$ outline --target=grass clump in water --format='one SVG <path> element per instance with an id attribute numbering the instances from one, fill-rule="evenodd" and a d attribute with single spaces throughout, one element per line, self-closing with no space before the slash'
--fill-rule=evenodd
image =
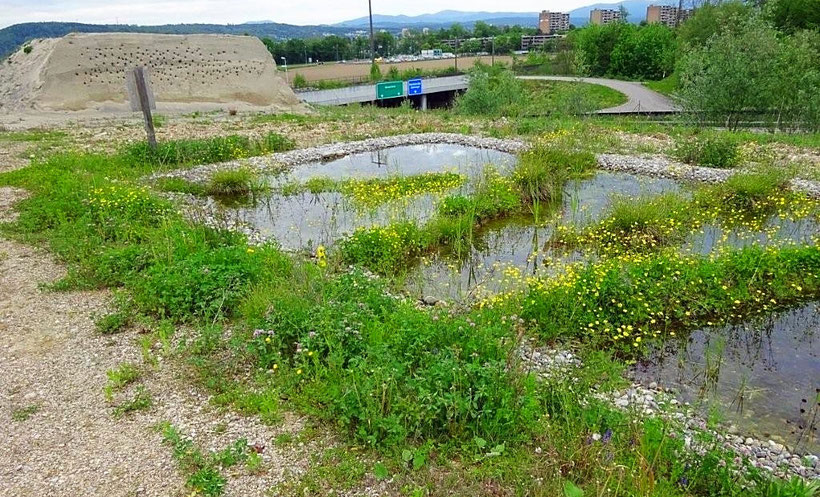
<path id="1" fill-rule="evenodd" d="M 696 222 L 690 201 L 679 194 L 668 193 L 658 195 L 637 197 L 621 196 L 614 197 L 604 219 L 591 227 L 578 230 L 572 227 L 558 226 L 552 242 L 570 246 L 591 246 L 604 255 L 615 255 L 628 252 L 642 252 L 667 246 L 682 240 L 686 233 L 691 230 Z"/>
<path id="2" fill-rule="evenodd" d="M 540 144 L 525 152 L 520 155 L 518 164 L 512 174 L 512 178 L 519 189 L 523 201 L 528 204 L 539 202 L 559 201 L 562 197 L 564 186 L 567 180 L 580 177 L 594 169 L 597 165 L 594 155 L 590 153 L 569 151 Z"/>
<path id="3" fill-rule="evenodd" d="M 247 168 L 240 168 L 229 170 L 221 170 L 213 173 L 204 189 L 206 194 L 216 196 L 222 196 L 226 197 L 237 196 L 247 196 L 264 190 L 265 186 L 256 173 Z"/>

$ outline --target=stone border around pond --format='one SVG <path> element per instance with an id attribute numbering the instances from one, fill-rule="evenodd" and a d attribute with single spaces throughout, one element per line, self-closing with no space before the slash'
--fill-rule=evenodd
<path id="1" fill-rule="evenodd" d="M 270 173 L 290 169 L 299 165 L 315 162 L 324 162 L 353 154 L 376 151 L 399 146 L 438 144 L 459 145 L 499 151 L 514 154 L 524 151 L 531 146 L 523 141 L 452 133 L 417 133 L 374 138 L 357 141 L 335 143 L 277 153 L 270 155 L 197 166 L 191 169 L 155 174 L 149 179 L 178 178 L 201 184 L 207 182 L 214 172 L 222 170 L 231 170 L 247 167 L 259 173 Z M 613 154 L 597 154 L 599 169 L 616 172 L 627 172 L 642 175 L 708 183 L 719 183 L 725 181 L 738 170 L 731 170 L 688 165 L 670 160 L 662 156 L 651 156 L 647 157 Z M 820 198 L 820 182 L 794 178 L 790 183 L 791 190 L 805 193 L 813 198 Z"/>
<path id="2" fill-rule="evenodd" d="M 644 157 L 613 154 L 599 154 L 597 158 L 600 169 L 615 172 L 626 172 L 640 175 L 716 184 L 725 181 L 740 170 L 730 170 L 688 165 L 670 160 L 662 156 Z M 792 191 L 801 192 L 815 198 L 820 198 L 820 182 L 798 179 L 792 179 L 789 186 Z"/>
<path id="3" fill-rule="evenodd" d="M 439 144 L 459 145 L 484 149 L 490 149 L 513 154 L 519 153 L 529 147 L 526 143 L 516 140 L 502 139 L 452 133 L 418 133 L 374 138 L 358 141 L 336 143 L 278 153 L 270 155 L 199 166 L 186 170 L 180 170 L 154 175 L 150 179 L 167 178 L 180 178 L 197 183 L 205 183 L 215 171 L 232 170 L 247 167 L 259 173 L 282 171 L 303 164 L 329 161 L 353 154 L 369 152 L 400 146 Z"/>

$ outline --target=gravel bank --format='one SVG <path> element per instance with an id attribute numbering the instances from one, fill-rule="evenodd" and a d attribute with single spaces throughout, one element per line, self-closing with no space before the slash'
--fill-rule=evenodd
<path id="1" fill-rule="evenodd" d="M 716 184 L 725 181 L 737 171 L 733 170 L 721 169 L 687 165 L 673 161 L 661 156 L 642 157 L 612 154 L 599 154 L 598 159 L 599 167 L 604 170 L 620 172 L 626 172 L 640 175 Z M 798 179 L 792 179 L 789 187 L 794 191 L 803 192 L 814 198 L 820 198 L 820 182 Z"/>
<path id="2" fill-rule="evenodd" d="M 633 412 L 642 416 L 661 416 L 675 421 L 681 427 L 681 434 L 687 447 L 696 453 L 703 454 L 707 448 L 697 441 L 699 434 L 706 432 L 712 435 L 721 446 L 737 454 L 736 463 L 741 464 L 743 458 L 747 458 L 752 466 L 769 471 L 778 476 L 787 478 L 795 475 L 811 479 L 820 479 L 820 466 L 817 455 L 811 454 L 803 456 L 791 452 L 784 446 L 772 440 L 763 441 L 748 437 L 742 437 L 735 426 L 730 426 L 719 432 L 708 428 L 706 422 L 687 404 L 682 404 L 676 399 L 673 390 L 660 388 L 654 381 L 647 387 L 635 382 L 628 388 L 619 391 L 596 394 L 598 397 L 611 403 L 617 408 Z M 533 348 L 526 344 L 518 350 L 524 370 L 535 372 L 542 379 L 565 377 L 572 374 L 572 370 L 580 366 L 581 361 L 569 351 L 549 348 Z"/>

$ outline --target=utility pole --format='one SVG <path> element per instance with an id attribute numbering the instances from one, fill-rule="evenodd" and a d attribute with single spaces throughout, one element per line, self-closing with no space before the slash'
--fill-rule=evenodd
<path id="1" fill-rule="evenodd" d="M 491 65 L 495 66 L 494 65 L 495 48 L 494 43 L 495 38 L 494 35 L 491 39 L 491 48 L 492 46 L 491 53 Z"/>
<path id="2" fill-rule="evenodd" d="M 683 0 L 679 0 L 678 9 L 676 14 L 675 25 L 676 28 L 679 27 L 681 19 L 682 13 L 683 4 Z"/>
<path id="3" fill-rule="evenodd" d="M 368 0 L 369 14 L 369 19 L 370 41 L 371 64 L 375 64 L 374 34 L 373 28 L 372 9 L 372 0 Z"/>

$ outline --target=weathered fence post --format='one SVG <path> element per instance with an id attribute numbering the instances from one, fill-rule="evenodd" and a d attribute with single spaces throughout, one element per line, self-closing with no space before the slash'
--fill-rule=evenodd
<path id="1" fill-rule="evenodd" d="M 131 89 L 130 84 L 133 84 L 133 93 L 129 91 L 133 110 L 141 110 L 143 114 L 148 143 L 152 149 L 156 149 L 157 145 L 151 110 L 153 102 L 152 93 L 148 81 L 144 67 L 138 66 L 133 69 L 132 74 L 133 79 L 128 82 L 129 90 Z"/>

